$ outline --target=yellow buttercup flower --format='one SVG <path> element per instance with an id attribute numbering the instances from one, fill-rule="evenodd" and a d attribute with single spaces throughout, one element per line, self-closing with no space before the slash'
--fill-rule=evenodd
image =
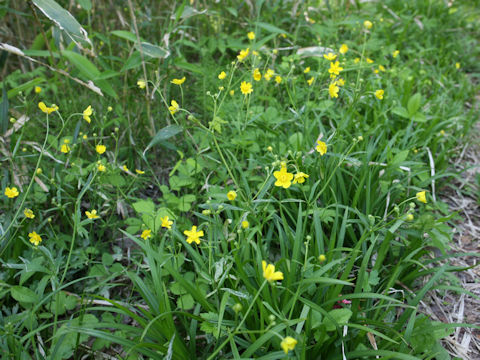
<path id="1" fill-rule="evenodd" d="M 374 62 L 375 61 L 369 58 L 366 59 L 367 63 L 369 63 L 370 64 Z"/>
<path id="2" fill-rule="evenodd" d="M 311 77 L 311 78 L 307 80 L 308 85 L 311 86 L 312 85 L 314 81 L 314 77 Z"/>
<path id="3" fill-rule="evenodd" d="M 170 217 L 166 216 L 162 218 L 160 218 L 161 222 L 161 226 L 168 229 L 171 229 L 173 222 L 174 221 L 169 220 L 169 218 Z M 202 234 L 201 236 L 203 236 L 203 231 Z"/>
<path id="4" fill-rule="evenodd" d="M 125 172 L 129 172 L 129 170 L 127 166 L 128 165 L 123 165 L 122 168 Z"/>
<path id="5" fill-rule="evenodd" d="M 89 123 L 91 123 L 91 119 L 90 116 L 92 115 L 93 111 L 93 110 L 90 104 L 83 112 L 83 119 L 85 120 Z"/>
<path id="6" fill-rule="evenodd" d="M 339 87 L 337 86 L 337 82 L 333 81 L 329 86 L 329 94 L 331 98 L 338 98 Z"/>
<path id="7" fill-rule="evenodd" d="M 301 172 L 299 172 L 294 175 L 293 185 L 294 184 L 298 183 L 300 184 L 304 183 L 309 176 L 308 174 Z"/>
<path id="8" fill-rule="evenodd" d="M 253 77 L 255 81 L 260 81 L 262 76 L 258 68 L 255 68 L 253 73 Z"/>
<path id="9" fill-rule="evenodd" d="M 195 244 L 200 244 L 200 237 L 204 236 L 204 234 L 203 230 L 197 231 L 197 226 L 192 226 L 191 230 L 185 230 L 184 233 L 187 237 L 186 241 L 190 244 L 193 242 L 197 243 Z"/>
<path id="10" fill-rule="evenodd" d="M 289 336 L 286 336 L 281 342 L 281 346 L 286 355 L 290 350 L 294 350 L 295 347 L 298 342 L 297 340 Z"/>
<path id="11" fill-rule="evenodd" d="M 270 282 L 275 281 L 283 280 L 284 277 L 282 272 L 278 271 L 275 271 L 275 265 L 271 264 L 266 265 L 268 264 L 263 259 L 262 263 L 263 277 Z"/>
<path id="12" fill-rule="evenodd" d="M 341 78 L 339 78 L 336 82 L 337 85 L 340 86 L 344 86 L 345 84 L 345 80 Z"/>
<path id="13" fill-rule="evenodd" d="M 168 107 L 170 108 L 168 108 L 171 114 L 172 115 L 173 115 L 180 109 L 179 105 L 175 100 L 171 100 L 171 106 Z"/>
<path id="14" fill-rule="evenodd" d="M 26 218 L 33 219 L 35 218 L 35 216 L 32 210 L 28 208 L 25 208 L 24 211 L 24 215 Z"/>
<path id="15" fill-rule="evenodd" d="M 146 86 L 146 81 L 142 79 L 141 79 L 137 81 L 137 85 L 140 89 L 144 89 Z"/>
<path id="16" fill-rule="evenodd" d="M 70 152 L 71 149 L 69 145 L 65 143 L 61 145 L 61 149 L 60 150 L 61 152 L 66 154 Z"/>
<path id="17" fill-rule="evenodd" d="M 242 61 L 248 56 L 250 49 L 248 48 L 244 50 L 241 50 L 240 52 L 238 56 L 237 54 L 237 59 L 240 61 Z"/>
<path id="18" fill-rule="evenodd" d="M 277 186 L 282 187 L 286 189 L 290 187 L 291 185 L 292 180 L 294 176 L 292 173 L 288 173 L 286 166 L 282 166 L 281 170 L 279 171 L 275 171 L 273 175 L 278 180 L 275 182 L 275 186 Z"/>
<path id="19" fill-rule="evenodd" d="M 146 172 L 139 169 L 135 169 L 135 172 L 140 175 L 142 175 Z"/>
<path id="20" fill-rule="evenodd" d="M 416 195 L 417 200 L 421 202 L 426 204 L 427 202 L 426 195 L 426 191 L 420 191 L 422 192 L 417 192 Z"/>
<path id="21" fill-rule="evenodd" d="M 145 240 L 149 239 L 152 235 L 151 236 L 151 231 L 150 229 L 146 229 L 142 231 L 141 238 Z"/>
<path id="22" fill-rule="evenodd" d="M 101 155 L 101 154 L 105 153 L 106 149 L 106 146 L 104 145 L 99 144 L 97 145 L 96 146 L 96 152 Z"/>
<path id="23" fill-rule="evenodd" d="M 232 190 L 228 192 L 227 195 L 228 200 L 233 201 L 236 199 L 237 195 L 238 194 L 234 191 Z"/>
<path id="24" fill-rule="evenodd" d="M 98 166 L 97 167 L 98 171 L 103 172 L 107 171 L 106 170 L 106 169 L 105 165 L 104 165 L 100 163 L 96 165 Z"/>
<path id="25" fill-rule="evenodd" d="M 326 261 L 326 256 L 324 254 L 320 254 L 318 258 L 320 262 L 322 262 Z"/>
<path id="26" fill-rule="evenodd" d="M 223 71 L 218 75 L 218 79 L 222 80 L 226 78 L 226 74 L 225 71 Z"/>
<path id="27" fill-rule="evenodd" d="M 181 85 L 185 82 L 186 78 L 185 75 L 183 78 L 179 79 L 174 79 L 170 82 L 176 85 Z"/>
<path id="28" fill-rule="evenodd" d="M 395 58 L 399 55 L 400 51 L 399 50 L 395 50 L 392 54 L 393 58 Z"/>
<path id="29" fill-rule="evenodd" d="M 34 231 L 28 234 L 29 238 L 29 240 L 33 245 L 38 246 L 42 241 L 42 240 L 41 236 Z"/>
<path id="30" fill-rule="evenodd" d="M 312 70 L 310 69 L 312 68 L 308 67 L 304 69 L 304 73 L 306 74 L 310 72 Z"/>
<path id="31" fill-rule="evenodd" d="M 274 70 L 270 69 L 268 69 L 265 74 L 264 77 L 267 81 L 270 81 L 274 74 L 275 74 Z"/>
<path id="32" fill-rule="evenodd" d="M 339 74 L 343 69 L 340 65 L 339 61 L 334 62 L 336 63 L 332 62 L 330 63 L 330 67 L 328 71 L 330 74 L 339 75 Z"/>
<path id="33" fill-rule="evenodd" d="M 384 95 L 384 90 L 380 89 L 375 91 L 375 95 L 378 99 L 382 100 Z"/>
<path id="34" fill-rule="evenodd" d="M 386 70 L 386 69 L 383 65 L 379 65 L 378 69 L 383 72 L 387 71 Z"/>
<path id="35" fill-rule="evenodd" d="M 19 194 L 18 189 L 15 187 L 6 187 L 4 194 L 9 198 L 14 198 L 18 196 Z"/>
<path id="36" fill-rule="evenodd" d="M 230 90 L 229 92 L 230 96 L 233 96 L 235 92 L 234 90 Z"/>
<path id="37" fill-rule="evenodd" d="M 42 88 L 38 86 L 37 86 L 35 86 L 34 89 L 35 93 L 39 94 L 40 92 L 41 94 Z"/>
<path id="38" fill-rule="evenodd" d="M 96 219 L 100 217 L 97 214 L 97 210 L 93 209 L 92 211 L 85 211 L 85 215 L 86 215 L 88 219 Z"/>
<path id="39" fill-rule="evenodd" d="M 254 32 L 249 32 L 247 35 L 248 39 L 250 40 L 254 40 L 256 36 Z"/>
<path id="40" fill-rule="evenodd" d="M 356 64 L 360 62 L 360 57 L 359 59 L 358 57 L 354 59 L 354 63 Z"/>
<path id="41" fill-rule="evenodd" d="M 342 44 L 339 50 L 340 53 L 343 54 L 347 53 L 349 49 L 347 44 Z"/>
<path id="42" fill-rule="evenodd" d="M 241 225 L 243 229 L 247 229 L 249 226 L 249 222 L 246 220 L 245 220 L 241 222 Z"/>
<path id="43" fill-rule="evenodd" d="M 275 81 L 278 85 L 279 84 L 282 82 L 282 77 L 278 75 L 275 77 Z"/>
<path id="44" fill-rule="evenodd" d="M 455 62 L 457 63 L 455 65 L 456 69 L 460 69 L 461 66 L 459 62 Z"/>
<path id="45" fill-rule="evenodd" d="M 249 82 L 243 81 L 241 84 L 240 89 L 242 93 L 242 94 L 247 95 L 253 92 L 252 84 Z"/>
<path id="46" fill-rule="evenodd" d="M 330 60 L 328 61 L 332 61 L 336 59 L 337 55 L 331 52 L 327 53 L 329 54 L 325 54 L 323 55 L 325 59 Z"/>
<path id="47" fill-rule="evenodd" d="M 38 105 L 39 109 L 43 112 L 47 114 L 51 114 L 53 112 L 58 110 L 58 106 L 54 105 L 50 106 L 52 107 L 47 107 L 44 102 L 39 102 Z"/>
<path id="48" fill-rule="evenodd" d="M 316 151 L 319 152 L 321 156 L 322 156 L 327 153 L 327 144 L 325 142 L 318 140 L 320 141 L 317 141 Z"/>
<path id="49" fill-rule="evenodd" d="M 366 29 L 371 29 L 373 27 L 373 23 L 371 21 L 367 20 L 365 20 L 363 24 Z"/>

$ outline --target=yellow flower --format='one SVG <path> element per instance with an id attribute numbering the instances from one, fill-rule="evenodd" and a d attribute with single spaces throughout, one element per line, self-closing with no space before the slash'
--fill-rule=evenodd
<path id="1" fill-rule="evenodd" d="M 339 50 L 340 53 L 343 54 L 347 53 L 349 49 L 347 44 L 342 44 Z"/>
<path id="2" fill-rule="evenodd" d="M 331 98 L 338 98 L 339 87 L 338 87 L 336 82 L 334 80 L 329 86 L 329 94 Z"/>
<path id="3" fill-rule="evenodd" d="M 318 258 L 320 262 L 322 262 L 326 261 L 326 256 L 324 254 L 320 254 Z"/>
<path id="4" fill-rule="evenodd" d="M 197 243 L 195 244 L 200 244 L 200 237 L 204 236 L 204 234 L 203 230 L 199 231 L 197 231 L 197 226 L 192 226 L 191 230 L 185 230 L 184 233 L 187 237 L 186 241 L 190 244 L 193 242 Z"/>
<path id="5" fill-rule="evenodd" d="M 426 192 L 424 191 L 420 191 L 422 192 L 417 192 L 416 195 L 417 200 L 426 204 L 427 203 L 426 196 Z"/>
<path id="6" fill-rule="evenodd" d="M 260 81 L 262 76 L 258 68 L 255 68 L 253 73 L 253 77 L 255 81 Z"/>
<path id="7" fill-rule="evenodd" d="M 135 172 L 140 175 L 142 175 L 146 172 L 139 169 L 136 169 Z"/>
<path id="8" fill-rule="evenodd" d="M 36 173 L 38 175 L 42 174 L 43 171 L 42 168 L 37 168 Z"/>
<path id="9" fill-rule="evenodd" d="M 378 69 L 383 72 L 387 71 L 386 70 L 386 69 L 383 65 L 379 65 Z"/>
<path id="10" fill-rule="evenodd" d="M 275 81 L 278 85 L 279 84 L 282 82 L 282 77 L 278 75 L 275 77 Z"/>
<path id="11" fill-rule="evenodd" d="M 41 236 L 34 231 L 28 234 L 29 238 L 29 241 L 36 246 L 38 246 L 42 241 L 42 240 Z"/>
<path id="12" fill-rule="evenodd" d="M 366 59 L 367 63 L 369 63 L 370 64 L 374 62 L 375 61 L 369 58 Z"/>
<path id="13" fill-rule="evenodd" d="M 54 105 L 50 106 L 52 107 L 47 107 L 44 102 L 39 102 L 38 105 L 39 109 L 43 112 L 47 114 L 49 114 L 53 112 L 58 110 L 58 106 Z"/>
<path id="14" fill-rule="evenodd" d="M 222 80 L 226 78 L 226 74 L 225 71 L 223 71 L 218 75 L 218 79 Z"/>
<path id="15" fill-rule="evenodd" d="M 274 70 L 270 69 L 268 69 L 265 74 L 264 77 L 267 81 L 270 81 L 274 74 L 275 74 Z"/>
<path id="16" fill-rule="evenodd" d="M 412 214 L 407 214 L 406 219 L 408 221 L 413 221 L 414 219 L 414 215 Z"/>
<path id="17" fill-rule="evenodd" d="M 170 108 L 168 108 L 171 114 L 172 115 L 176 113 L 180 108 L 178 103 L 174 100 L 171 100 L 171 106 L 168 107 Z"/>
<path id="18" fill-rule="evenodd" d="M 89 124 L 91 121 L 90 115 L 91 116 L 93 112 L 91 105 L 89 105 L 83 112 L 83 119 L 87 121 Z"/>
<path id="19" fill-rule="evenodd" d="M 166 216 L 162 218 L 160 218 L 161 222 L 161 226 L 170 230 L 173 223 L 173 221 L 169 220 L 169 218 L 170 217 Z M 199 236 L 203 236 L 203 232 L 202 230 L 202 235 Z"/>
<path id="20" fill-rule="evenodd" d="M 69 145 L 64 143 L 64 144 L 61 145 L 61 149 L 60 150 L 61 152 L 66 154 L 70 152 L 71 149 Z"/>
<path id="21" fill-rule="evenodd" d="M 287 170 L 286 166 L 282 166 L 281 170 L 279 171 L 275 171 L 274 173 L 274 177 L 278 180 L 275 182 L 275 186 L 277 186 L 282 187 L 286 189 L 290 187 L 291 186 L 291 182 L 294 176 L 292 173 L 288 173 Z"/>
<path id="22" fill-rule="evenodd" d="M 249 226 L 249 222 L 246 220 L 245 220 L 241 222 L 241 225 L 243 229 L 247 229 Z"/>
<path id="23" fill-rule="evenodd" d="M 344 86 L 345 84 L 345 80 L 341 78 L 337 80 L 336 83 L 338 86 Z"/>
<path id="24" fill-rule="evenodd" d="M 318 140 L 320 141 L 317 141 L 316 151 L 319 152 L 321 156 L 322 156 L 327 153 L 327 144 L 325 142 Z"/>
<path id="25" fill-rule="evenodd" d="M 366 29 L 371 29 L 373 25 L 372 22 L 368 21 L 370 20 L 365 20 L 363 24 Z"/>
<path id="26" fill-rule="evenodd" d="M 259 52 L 257 51 L 252 51 L 252 55 L 257 56 L 259 56 Z"/>
<path id="27" fill-rule="evenodd" d="M 37 86 L 35 86 L 34 90 L 36 94 L 37 92 L 37 94 L 41 93 L 42 89 L 41 87 Z"/>
<path id="28" fill-rule="evenodd" d="M 170 82 L 176 85 L 181 85 L 185 82 L 186 78 L 185 75 L 183 78 L 179 79 L 174 79 Z"/>
<path id="29" fill-rule="evenodd" d="M 142 231 L 141 238 L 145 240 L 149 239 L 151 236 L 151 231 L 150 229 L 146 229 Z"/>
<path id="30" fill-rule="evenodd" d="M 340 67 L 339 61 L 334 62 L 336 63 L 331 62 L 330 65 L 330 67 L 328 71 L 330 74 L 339 75 L 339 74 L 343 69 L 344 68 Z"/>
<path id="31" fill-rule="evenodd" d="M 458 63 L 457 61 L 455 65 L 456 69 L 460 69 L 460 65 L 461 66 L 459 62 Z"/>
<path id="32" fill-rule="evenodd" d="M 248 39 L 250 40 L 254 40 L 255 38 L 255 33 L 253 32 L 249 32 L 247 35 Z"/>
<path id="33" fill-rule="evenodd" d="M 380 89 L 375 91 L 375 95 L 378 99 L 382 100 L 384 95 L 384 90 Z"/>
<path id="34" fill-rule="evenodd" d="M 35 218 L 35 216 L 32 210 L 28 208 L 25 208 L 24 211 L 24 215 L 26 218 L 33 219 Z"/>
<path id="35" fill-rule="evenodd" d="M 279 271 L 275 271 L 275 265 L 271 264 L 267 265 L 266 261 L 262 260 L 263 277 L 270 282 L 274 281 L 283 280 L 283 273 Z"/>
<path id="36" fill-rule="evenodd" d="M 127 166 L 128 165 L 123 165 L 122 168 L 124 171 L 129 172 L 129 170 Z"/>
<path id="37" fill-rule="evenodd" d="M 141 79 L 137 81 L 137 85 L 140 89 L 144 89 L 146 87 L 146 83 L 145 80 Z"/>
<path id="38" fill-rule="evenodd" d="M 237 55 L 237 59 L 240 61 L 243 61 L 248 55 L 250 50 L 249 49 L 248 47 L 247 49 L 243 50 L 240 51 L 239 55 Z"/>
<path id="39" fill-rule="evenodd" d="M 311 78 L 307 80 L 308 85 L 311 86 L 312 85 L 314 81 L 314 77 L 311 77 Z"/>
<path id="40" fill-rule="evenodd" d="M 360 57 L 359 59 L 358 57 L 354 59 L 354 62 L 355 64 L 360 62 Z"/>
<path id="41" fill-rule="evenodd" d="M 233 96 L 235 92 L 234 90 L 230 90 L 229 94 L 231 95 L 229 96 Z"/>
<path id="42" fill-rule="evenodd" d="M 310 69 L 312 68 L 308 67 L 304 69 L 304 73 L 306 74 L 310 72 L 312 70 Z"/>
<path id="43" fill-rule="evenodd" d="M 325 54 L 323 55 L 325 59 L 330 60 L 328 61 L 332 61 L 336 59 L 337 55 L 331 52 L 327 53 L 329 54 Z"/>
<path id="44" fill-rule="evenodd" d="M 99 163 L 98 165 L 97 163 L 97 167 L 98 171 L 103 172 L 107 171 L 106 170 L 106 168 L 103 164 Z"/>
<path id="45" fill-rule="evenodd" d="M 228 200 L 233 201 L 236 199 L 237 195 L 237 193 L 233 190 L 232 190 L 228 192 L 227 195 Z"/>
<path id="46" fill-rule="evenodd" d="M 85 211 L 85 215 L 86 215 L 88 219 L 96 219 L 100 217 L 97 214 L 97 210 L 93 209 L 92 211 Z"/>
<path id="47" fill-rule="evenodd" d="M 307 174 L 302 172 L 298 172 L 298 173 L 294 175 L 293 185 L 294 184 L 298 183 L 301 184 L 305 182 L 305 180 L 310 176 Z"/>
<path id="48" fill-rule="evenodd" d="M 249 82 L 243 81 L 240 87 L 242 94 L 247 95 L 253 92 L 252 84 Z"/>
<path id="49" fill-rule="evenodd" d="M 87 134 L 84 134 L 82 137 L 83 140 L 87 140 L 88 138 Z"/>
<path id="50" fill-rule="evenodd" d="M 298 342 L 297 340 L 289 336 L 286 336 L 281 342 L 281 346 L 285 353 L 286 355 L 290 350 L 294 350 L 295 347 Z"/>
<path id="51" fill-rule="evenodd" d="M 106 149 L 106 146 L 104 145 L 99 144 L 97 145 L 96 146 L 96 152 L 101 155 L 101 154 L 105 153 Z"/>
<path id="52" fill-rule="evenodd" d="M 9 198 L 14 198 L 18 196 L 19 194 L 18 189 L 15 187 L 9 188 L 11 187 L 6 187 L 4 194 Z"/>
<path id="53" fill-rule="evenodd" d="M 395 50 L 392 54 L 393 58 L 395 58 L 399 55 L 400 51 L 399 50 Z"/>
<path id="54" fill-rule="evenodd" d="M 110 106 L 108 106 L 107 109 L 108 112 L 110 112 L 114 109 Z"/>
<path id="55" fill-rule="evenodd" d="M 442 136 L 445 136 L 445 132 L 446 134 L 445 130 L 441 129 L 443 130 L 440 130 L 439 134 Z"/>

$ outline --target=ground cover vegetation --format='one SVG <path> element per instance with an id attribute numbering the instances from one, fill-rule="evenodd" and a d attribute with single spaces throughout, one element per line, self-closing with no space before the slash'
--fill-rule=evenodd
<path id="1" fill-rule="evenodd" d="M 1 195 L 0 200 L 0 351 L 2 358 L 21 359 L 188 359 L 357 359 L 451 359 L 439 342 L 457 327 L 474 325 L 436 323 L 417 309 L 428 292 L 463 291 L 453 274 L 463 269 L 450 264 L 453 221 L 459 219 L 438 196 L 456 175 L 448 166 L 478 116 L 474 102 L 478 73 L 479 3 L 470 1 L 215 1 L 70 1 L 34 0 L 26 3 L 6 0 L 0 6 L 2 95 L 0 110 Z"/>

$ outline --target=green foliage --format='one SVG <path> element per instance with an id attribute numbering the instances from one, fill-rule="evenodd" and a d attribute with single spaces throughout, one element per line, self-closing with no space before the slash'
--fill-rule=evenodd
<path id="1" fill-rule="evenodd" d="M 264 358 L 334 359 L 347 358 L 450 359 L 440 342 L 459 324 L 440 324 L 423 315 L 418 307 L 429 291 L 462 291 L 450 274 L 463 270 L 448 264 L 453 228 L 460 215 L 450 213 L 440 195 L 456 176 L 448 164 L 478 117 L 478 107 L 471 105 L 478 88 L 471 79 L 478 73 L 479 10 L 466 1 L 456 1 L 452 7 L 441 1 L 412 2 L 389 0 L 385 2 L 305 1 L 262 1 L 182 2 L 132 1 L 116 7 L 107 2 L 77 1 L 34 0 L 31 6 L 10 1 L 0 6 L 0 19 L 19 36 L 1 45 L 2 99 L 0 106 L 0 264 L 0 353 L 3 359 L 59 359 L 112 356 L 121 359 L 217 359 Z M 327 53 L 334 52 L 343 70 L 332 78 Z M 250 83 L 254 92 L 243 95 L 242 82 Z M 269 281 L 269 271 L 283 273 L 277 281 Z M 426 191 L 426 204 L 415 194 Z M 374 23 L 370 30 L 363 26 L 365 19 Z M 348 44 L 348 52 L 340 52 L 341 44 Z"/>

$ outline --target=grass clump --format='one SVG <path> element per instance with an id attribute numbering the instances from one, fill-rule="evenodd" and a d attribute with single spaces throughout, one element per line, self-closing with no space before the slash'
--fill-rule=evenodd
<path id="1" fill-rule="evenodd" d="M 469 134 L 478 113 L 472 105 L 478 71 L 478 10 L 465 0 L 450 6 L 441 1 L 364 3 L 339 1 L 290 3 L 280 2 L 165 3 L 128 1 L 126 7 L 80 0 L 77 8 L 69 8 L 67 3 L 37 0 L 29 7 L 8 2 L 1 13 L 6 25 L 23 34 L 21 40 L 2 45 L 3 97 L 0 114 L 1 133 L 2 193 L 0 200 L 1 303 L 0 320 L 0 354 L 15 359 L 60 359 L 108 356 L 125 359 L 328 358 L 450 359 L 439 341 L 461 324 L 436 323 L 418 310 L 427 293 L 453 284 L 452 273 L 463 270 L 448 264 L 453 219 L 458 218 L 441 199 L 441 192 L 456 175 L 448 166 L 460 140 Z M 25 31 L 34 24 L 39 26 L 38 34 Z"/>

